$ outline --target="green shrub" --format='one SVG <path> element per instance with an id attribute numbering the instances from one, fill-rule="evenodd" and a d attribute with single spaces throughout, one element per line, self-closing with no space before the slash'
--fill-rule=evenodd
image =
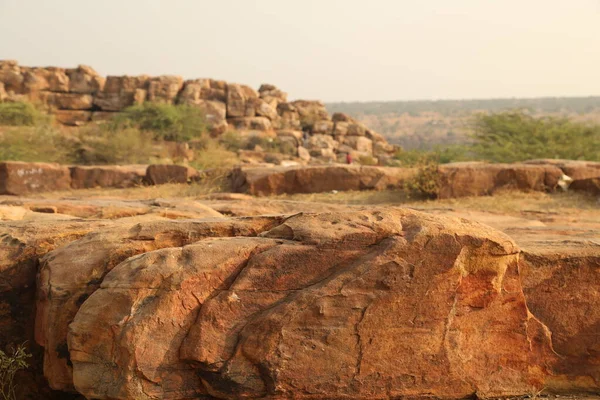
<path id="1" fill-rule="evenodd" d="M 3 400 L 17 400 L 14 379 L 15 375 L 19 370 L 23 370 L 29 367 L 28 358 L 33 356 L 27 352 L 25 344 L 21 344 L 9 354 L 6 353 L 0 349 L 0 394 Z"/>
<path id="2" fill-rule="evenodd" d="M 202 170 L 220 168 L 227 168 L 236 165 L 239 161 L 237 154 L 227 149 L 226 147 L 215 140 L 211 140 L 206 143 L 205 147 L 196 151 L 193 162 L 191 163 L 193 167 Z"/>
<path id="3" fill-rule="evenodd" d="M 68 163 L 70 160 L 70 155 L 73 149 L 73 140 L 71 140 L 61 132 L 47 125 L 35 127 L 18 127 L 4 129 L 0 134 L 0 160 L 7 161 L 46 162 Z"/>
<path id="4" fill-rule="evenodd" d="M 113 130 L 117 130 L 130 127 L 134 127 L 144 131 L 151 132 L 155 140 L 165 140 L 182 142 L 201 137 L 207 131 L 207 125 L 203 112 L 197 108 L 187 105 L 174 105 L 159 103 L 146 102 L 141 105 L 132 106 L 126 109 L 121 113 L 115 117 L 111 124 Z"/>
<path id="5" fill-rule="evenodd" d="M 453 146 L 442 147 L 438 147 L 433 150 L 428 151 L 424 150 L 399 150 L 393 157 L 398 161 L 400 166 L 408 167 L 419 166 L 427 162 L 433 162 L 441 164 L 460 161 L 467 161 L 475 159 L 475 157 L 468 145 L 451 145 Z"/>
<path id="6" fill-rule="evenodd" d="M 152 141 L 152 134 L 133 127 L 125 128 L 117 131 L 109 128 L 104 125 L 90 125 L 90 126 L 80 129 L 77 136 L 77 141 L 71 153 L 71 162 L 78 164 L 90 165 L 99 164 L 143 164 L 150 163 L 157 158 L 157 152 Z"/>
<path id="7" fill-rule="evenodd" d="M 488 115 L 482 113 L 475 117 L 473 138 L 475 142 L 472 148 L 475 154 L 483 159 L 495 162 L 514 162 L 537 158 L 557 158 L 589 160 L 600 161 L 600 125 L 595 125 L 572 122 L 565 118 L 545 117 L 536 118 L 519 111 L 515 111 Z"/>
<path id="8" fill-rule="evenodd" d="M 238 133 L 234 131 L 227 131 L 219 137 L 219 142 L 227 149 L 231 151 L 236 151 L 245 148 L 247 144 L 246 143 L 247 141 Z"/>
<path id="9" fill-rule="evenodd" d="M 404 187 L 409 197 L 432 199 L 437 198 L 440 190 L 440 178 L 438 170 L 439 164 L 430 160 L 423 163 L 417 167 L 418 169 L 416 175 L 405 182 Z"/>
<path id="10" fill-rule="evenodd" d="M 373 166 L 378 165 L 378 161 L 374 158 L 371 156 L 360 156 L 358 162 L 362 165 Z"/>
<path id="11" fill-rule="evenodd" d="M 33 104 L 24 102 L 2 102 L 0 105 L 0 125 L 11 126 L 34 126 L 39 124 L 48 122 L 50 120 L 49 116 L 36 108 Z"/>

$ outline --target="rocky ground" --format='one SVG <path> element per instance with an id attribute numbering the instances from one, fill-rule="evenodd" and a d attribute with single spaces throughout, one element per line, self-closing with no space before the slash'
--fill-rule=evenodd
<path id="1" fill-rule="evenodd" d="M 595 197 L 578 193 L 531 193 L 499 192 L 495 196 L 418 202 L 397 191 L 300 194 L 258 198 L 238 193 L 210 193 L 199 185 L 164 185 L 125 189 L 74 190 L 24 197 L 0 196 L 0 255 L 1 287 L 0 340 L 3 346 L 28 341 L 32 367 L 19 376 L 21 399 L 97 398 L 102 399 L 274 398 L 329 398 L 464 397 L 565 396 L 590 399 L 600 391 L 600 291 L 600 205 Z"/>

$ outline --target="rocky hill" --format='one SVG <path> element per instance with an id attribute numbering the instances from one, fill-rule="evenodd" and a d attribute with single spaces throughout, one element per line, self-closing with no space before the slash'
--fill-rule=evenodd
<path id="1" fill-rule="evenodd" d="M 273 85 L 263 84 L 257 91 L 249 86 L 212 79 L 199 79 L 185 80 L 179 76 L 114 76 L 102 77 L 91 67 L 82 65 L 71 69 L 52 67 L 20 67 L 16 61 L 0 61 L 0 101 L 29 101 L 40 105 L 54 115 L 56 121 L 67 126 L 80 126 L 88 123 L 108 120 L 128 107 L 146 102 L 159 102 L 171 104 L 188 104 L 204 111 L 212 136 L 218 136 L 229 130 L 274 135 L 298 148 L 298 156 L 305 160 L 313 159 L 323 162 L 345 162 L 347 153 L 357 160 L 362 157 L 371 158 L 371 162 L 386 160 L 394 153 L 395 147 L 388 144 L 385 138 L 345 114 L 337 113 L 330 115 L 322 102 L 302 100 L 288 101 L 287 94 Z"/>

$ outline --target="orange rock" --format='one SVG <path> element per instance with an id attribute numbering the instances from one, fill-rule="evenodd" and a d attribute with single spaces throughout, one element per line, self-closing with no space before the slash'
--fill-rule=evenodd
<path id="1" fill-rule="evenodd" d="M 71 187 L 75 189 L 102 187 L 112 187 L 123 188 L 141 185 L 145 176 L 147 167 L 146 165 L 132 165 L 130 166 L 75 166 L 70 168 L 71 174 Z"/>
<path id="2" fill-rule="evenodd" d="M 70 188 L 71 179 L 68 167 L 56 164 L 44 163 L 32 163 L 7 161 L 0 163 L 0 194 L 19 195 L 51 191 L 66 190 Z"/>

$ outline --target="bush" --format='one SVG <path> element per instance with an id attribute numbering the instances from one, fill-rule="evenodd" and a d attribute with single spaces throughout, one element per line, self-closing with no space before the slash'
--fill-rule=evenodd
<path id="1" fill-rule="evenodd" d="M 0 394 L 3 400 L 15 400 L 17 399 L 15 390 L 16 386 L 14 382 L 14 375 L 20 370 L 28 368 L 29 366 L 27 359 L 33 356 L 27 352 L 25 344 L 21 344 L 17 348 L 13 350 L 11 354 L 6 354 L 4 351 L 0 350 Z"/>
<path id="2" fill-rule="evenodd" d="M 406 190 L 409 197 L 433 199 L 437 198 L 440 190 L 440 179 L 438 170 L 439 164 L 436 162 L 431 160 L 427 160 L 418 166 L 418 170 L 415 176 L 407 180 L 404 184 L 404 189 Z"/>
<path id="3" fill-rule="evenodd" d="M 134 127 L 144 131 L 151 132 L 155 140 L 165 140 L 182 142 L 201 137 L 207 131 L 207 125 L 203 112 L 197 108 L 189 105 L 174 105 L 159 103 L 146 102 L 141 105 L 132 106 L 126 109 L 112 120 L 111 126 L 113 130 L 117 130 Z"/>
<path id="4" fill-rule="evenodd" d="M 99 164 L 142 164 L 151 163 L 158 156 L 152 141 L 152 134 L 133 127 L 126 128 L 116 131 L 103 125 L 90 125 L 90 126 L 80 129 L 77 136 L 77 142 L 71 152 L 71 162 L 78 164 L 90 165 Z"/>
<path id="5" fill-rule="evenodd" d="M 246 147 L 246 140 L 238 133 L 234 131 L 228 131 L 219 137 L 219 142 L 228 150 L 233 151 L 237 151 Z"/>
<path id="6" fill-rule="evenodd" d="M 472 149 L 480 158 L 495 162 L 514 162 L 537 158 L 557 158 L 589 160 L 600 161 L 600 125 L 592 125 L 572 122 L 565 118 L 545 117 L 536 118 L 521 112 L 505 112 L 491 115 L 481 114 L 475 117 L 473 138 L 475 142 Z"/>
<path id="7" fill-rule="evenodd" d="M 0 125 L 13 126 L 34 126 L 43 123 L 48 122 L 50 119 L 48 115 L 43 113 L 30 103 L 22 102 L 2 102 L 0 105 Z"/>
<path id="8" fill-rule="evenodd" d="M 361 165 L 373 166 L 378 165 L 378 161 L 374 158 L 371 156 L 360 156 L 358 162 Z"/>
<path id="9" fill-rule="evenodd" d="M 6 129 L 0 133 L 0 160 L 7 161 L 46 162 L 68 163 L 70 160 L 70 155 L 72 151 L 73 141 L 68 138 L 61 132 L 49 126 L 45 125 L 37 127 L 23 127 Z"/>
<path id="10" fill-rule="evenodd" d="M 215 140 L 209 140 L 202 149 L 196 151 L 194 161 L 191 163 L 193 167 L 202 170 L 206 169 L 227 168 L 236 165 L 239 161 L 237 157 L 237 154 L 229 150 Z"/>

